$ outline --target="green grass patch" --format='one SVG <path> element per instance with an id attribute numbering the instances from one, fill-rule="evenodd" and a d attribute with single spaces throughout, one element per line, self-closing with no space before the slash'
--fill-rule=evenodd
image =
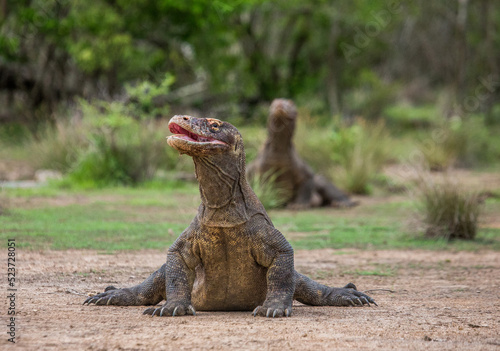
<path id="1" fill-rule="evenodd" d="M 174 183 L 167 183 L 163 188 L 158 186 L 147 188 L 120 187 L 97 190 L 67 190 L 50 187 L 31 189 L 4 189 L 3 196 L 10 200 L 8 210 L 0 216 L 0 239 L 15 238 L 20 248 L 37 250 L 42 249 L 94 249 L 107 253 L 118 250 L 158 249 L 165 250 L 189 224 L 195 215 L 199 204 L 198 184 L 185 182 L 176 189 Z M 500 250 L 500 228 L 480 228 L 474 241 L 432 240 L 411 232 L 405 221 L 414 210 L 414 203 L 402 197 L 400 201 L 384 202 L 362 205 L 352 209 L 339 210 L 326 208 L 305 211 L 273 210 L 269 212 L 274 224 L 288 239 L 295 249 L 315 249 L 326 248 L 345 249 L 337 254 L 349 254 L 349 248 L 374 249 L 425 249 L 476 250 L 487 249 Z M 500 209 L 500 200 L 488 199 L 485 205 L 485 214 L 492 214 Z M 389 274 L 389 270 L 378 267 L 353 274 L 366 275 Z"/>
<path id="2" fill-rule="evenodd" d="M 363 276 L 394 276 L 395 272 L 391 270 L 387 271 L 381 270 L 356 270 L 354 271 L 348 271 L 343 273 L 345 274 L 349 274 Z"/>

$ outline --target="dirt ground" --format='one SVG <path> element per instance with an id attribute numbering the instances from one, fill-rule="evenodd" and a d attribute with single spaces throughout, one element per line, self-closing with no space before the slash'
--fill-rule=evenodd
<path id="1" fill-rule="evenodd" d="M 306 350 L 341 349 L 369 350 L 378 349 L 413 350 L 500 350 L 500 256 L 497 252 L 381 251 L 339 250 L 326 249 L 311 251 L 296 251 L 296 269 L 332 286 L 339 286 L 351 281 L 377 301 L 379 307 L 310 307 L 295 303 L 292 318 L 270 319 L 251 316 L 250 312 L 199 312 L 195 317 L 153 318 L 142 315 L 143 307 L 81 306 L 86 296 L 100 292 L 108 285 L 123 287 L 138 283 L 164 262 L 166 252 L 156 251 L 126 252 L 107 254 L 92 251 L 17 251 L 18 285 L 16 326 L 17 330 L 15 346 L 7 342 L 6 323 L 7 298 L 2 299 L 2 334 L 0 349 L 41 350 L 196 350 L 214 349 L 275 350 L 289 349 Z"/>

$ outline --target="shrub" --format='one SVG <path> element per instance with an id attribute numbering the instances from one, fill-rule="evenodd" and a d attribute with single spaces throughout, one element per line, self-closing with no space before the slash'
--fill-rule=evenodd
<path id="1" fill-rule="evenodd" d="M 396 98 L 397 94 L 399 90 L 396 84 L 386 82 L 376 73 L 372 70 L 366 69 L 359 74 L 355 83 L 356 87 L 345 94 L 343 104 L 345 112 L 351 115 L 360 116 L 370 120 L 376 120 L 381 116 L 386 107 L 392 104 Z"/>
<path id="2" fill-rule="evenodd" d="M 139 118 L 157 117 L 165 116 L 169 111 L 169 107 L 165 102 L 165 97 L 170 91 L 170 86 L 174 83 L 175 79 L 173 75 L 166 73 L 161 80 L 157 84 L 148 80 L 138 82 L 134 85 L 126 85 L 126 90 L 128 97 L 128 102 L 126 105 L 128 112 L 132 115 Z"/>
<path id="3" fill-rule="evenodd" d="M 165 140 L 168 129 L 164 120 L 157 118 L 168 112 L 168 106 L 163 101 L 174 78 L 168 74 L 157 84 L 147 81 L 137 83 L 135 86 L 126 86 L 127 96 L 124 102 L 96 100 L 89 103 L 83 100 L 79 101 L 78 108 L 84 118 L 67 121 L 58 120 L 55 125 L 43 128 L 31 142 L 33 161 L 36 168 L 44 168 L 55 169 L 68 174 L 63 184 L 68 185 L 76 184 L 80 186 L 91 187 L 118 184 L 135 184 L 152 179 L 159 168 L 169 169 L 188 168 L 186 162 L 177 162 L 177 152 L 169 147 Z"/>
<path id="4" fill-rule="evenodd" d="M 294 140 L 297 151 L 306 162 L 317 172 L 329 176 L 342 188 L 352 193 L 359 194 L 366 194 L 370 192 L 370 183 L 381 169 L 389 157 L 388 147 L 389 135 L 382 119 L 375 123 L 366 121 L 360 118 L 350 125 L 345 121 L 336 120 L 325 126 L 320 126 L 316 120 L 306 116 L 306 122 L 300 118 L 297 133 Z"/>
<path id="5" fill-rule="evenodd" d="M 382 120 L 376 123 L 368 123 L 360 118 L 355 125 L 348 127 L 341 127 L 334 135 L 334 143 L 332 153 L 333 161 L 341 166 L 337 169 L 339 174 L 335 174 L 331 177 L 338 180 L 343 187 L 349 192 L 357 194 L 368 194 L 370 191 L 370 182 L 382 168 L 388 157 L 388 141 L 389 135 Z"/>
<path id="6" fill-rule="evenodd" d="M 306 113 L 300 113 L 298 121 L 294 141 L 294 146 L 301 157 L 316 171 L 325 175 L 329 173 L 334 160 L 332 156 L 335 151 L 335 132 L 336 125 L 333 121 L 326 125 L 322 125 L 319 119 Z"/>
<path id="7" fill-rule="evenodd" d="M 384 115 L 387 120 L 389 125 L 403 129 L 427 129 L 435 125 L 437 116 L 439 115 L 435 106 L 418 106 L 420 107 L 399 104 L 400 105 L 394 105 L 387 107 L 384 111 Z"/>
<path id="8" fill-rule="evenodd" d="M 289 193 L 285 189 L 281 187 L 277 184 L 276 180 L 280 173 L 271 170 L 261 175 L 257 175 L 253 177 L 249 180 L 250 185 L 259 199 L 266 209 L 269 209 L 283 207 L 289 197 Z"/>
<path id="9" fill-rule="evenodd" d="M 449 178 L 445 178 L 443 182 L 435 182 L 427 178 L 421 180 L 418 188 L 420 203 L 424 223 L 426 227 L 425 232 L 426 236 L 434 238 L 457 239 L 473 239 L 477 231 L 477 224 L 481 209 L 481 204 L 479 193 L 474 191 L 465 189 L 463 185 L 458 182 L 453 182 Z"/>
<path id="10" fill-rule="evenodd" d="M 81 151 L 86 149 L 89 143 L 86 137 L 86 132 L 83 125 L 76 120 L 58 120 L 55 125 L 46 125 L 41 127 L 36 138 L 32 137 L 27 146 L 29 150 L 31 164 L 37 169 L 51 169 L 60 171 L 64 173 L 68 172 L 77 160 Z"/>
<path id="11" fill-rule="evenodd" d="M 79 155 L 78 159 L 74 164 L 69 174 L 69 178 L 72 182 L 91 187 L 118 184 L 135 184 L 152 179 L 158 168 L 162 166 L 176 167 L 172 161 L 175 154 L 167 151 L 167 145 L 162 130 L 161 121 L 145 120 L 139 121 L 127 115 L 123 105 L 119 103 L 94 102 L 93 104 L 82 104 L 89 144 L 87 148 Z"/>
<path id="12" fill-rule="evenodd" d="M 484 124 L 483 119 L 478 116 L 469 116 L 466 120 L 459 117 L 454 117 L 441 122 L 426 139 L 420 141 L 420 149 L 424 155 L 424 159 L 428 167 L 432 170 L 442 170 L 456 165 L 468 167 L 487 163 L 499 157 L 498 145 L 495 145 L 496 137 L 487 128 Z"/>

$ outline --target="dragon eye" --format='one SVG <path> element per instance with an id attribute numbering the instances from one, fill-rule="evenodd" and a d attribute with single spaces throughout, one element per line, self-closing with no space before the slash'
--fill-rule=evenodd
<path id="1" fill-rule="evenodd" d="M 216 123 L 212 123 L 211 125 L 210 123 L 210 128 L 214 131 L 218 131 L 219 129 L 219 125 Z"/>

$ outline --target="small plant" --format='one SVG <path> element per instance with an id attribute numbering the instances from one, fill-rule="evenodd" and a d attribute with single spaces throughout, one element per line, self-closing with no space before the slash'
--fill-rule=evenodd
<path id="1" fill-rule="evenodd" d="M 371 190 L 371 183 L 383 166 L 389 157 L 389 134 L 382 119 L 376 123 L 368 122 L 360 118 L 355 120 L 353 124 L 338 119 L 327 125 L 321 126 L 318 121 L 310 117 L 301 115 L 302 120 L 299 119 L 297 134 L 294 140 L 295 145 L 298 152 L 314 170 L 321 174 L 328 175 L 343 189 L 356 194 L 368 194 Z"/>
<path id="2" fill-rule="evenodd" d="M 337 171 L 333 178 L 338 179 L 341 185 L 347 190 L 352 193 L 359 194 L 366 194 L 370 193 L 370 183 L 382 168 L 388 157 L 388 153 L 387 142 L 389 137 L 383 121 L 372 124 L 360 119 L 357 123 L 349 127 L 339 128 L 337 133 L 334 136 L 334 142 L 332 153 L 335 162 L 341 166 Z"/>
<path id="3" fill-rule="evenodd" d="M 139 118 L 156 117 L 165 116 L 169 111 L 169 106 L 165 103 L 164 98 L 170 91 L 170 86 L 175 82 L 175 77 L 167 72 L 162 79 L 157 83 L 146 80 L 139 82 L 134 85 L 126 85 L 126 91 L 129 98 L 128 104 L 126 105 L 131 114 Z"/>
<path id="4" fill-rule="evenodd" d="M 388 107 L 384 110 L 384 115 L 387 120 L 389 125 L 404 130 L 424 129 L 428 129 L 434 126 L 439 112 L 435 106 L 414 106 L 403 104 L 395 104 Z"/>
<path id="5" fill-rule="evenodd" d="M 169 159 L 174 154 L 166 152 L 167 145 L 160 123 L 152 120 L 139 121 L 128 115 L 123 105 L 119 103 L 95 102 L 91 105 L 82 103 L 83 112 L 86 117 L 88 146 L 79 156 L 69 174 L 69 181 L 88 187 L 122 184 L 135 184 L 152 179 L 158 168 L 162 166 L 168 167 Z"/>
<path id="6" fill-rule="evenodd" d="M 427 237 L 449 239 L 473 239 L 477 231 L 477 224 L 481 209 L 480 193 L 471 190 L 465 189 L 463 185 L 457 182 L 454 182 L 447 178 L 441 182 L 437 182 L 433 181 L 428 178 L 422 178 L 421 182 L 418 188 L 422 214 L 426 229 L 425 233 Z"/>
<path id="7" fill-rule="evenodd" d="M 427 167 L 432 170 L 441 171 L 456 165 L 461 166 L 471 166 L 483 163 L 484 164 L 496 159 L 498 155 L 493 143 L 496 139 L 485 126 L 483 120 L 477 116 L 468 116 L 465 120 L 457 116 L 443 122 L 433 130 L 431 136 L 421 141 L 420 146 Z"/>
<path id="8" fill-rule="evenodd" d="M 279 176 L 279 172 L 275 172 L 272 170 L 270 170 L 261 175 L 257 175 L 253 177 L 249 180 L 250 185 L 259 199 L 266 209 L 269 209 L 283 207 L 289 197 L 289 192 L 277 183 L 277 179 Z"/>
<path id="9" fill-rule="evenodd" d="M 51 169 L 60 171 L 64 173 L 69 171 L 78 158 L 81 151 L 88 146 L 88 141 L 85 136 L 85 131 L 81 123 L 76 121 L 59 120 L 53 125 L 46 125 L 39 130 L 37 138 L 32 137 L 30 142 L 26 145 L 29 151 L 31 162 L 36 169 Z"/>

